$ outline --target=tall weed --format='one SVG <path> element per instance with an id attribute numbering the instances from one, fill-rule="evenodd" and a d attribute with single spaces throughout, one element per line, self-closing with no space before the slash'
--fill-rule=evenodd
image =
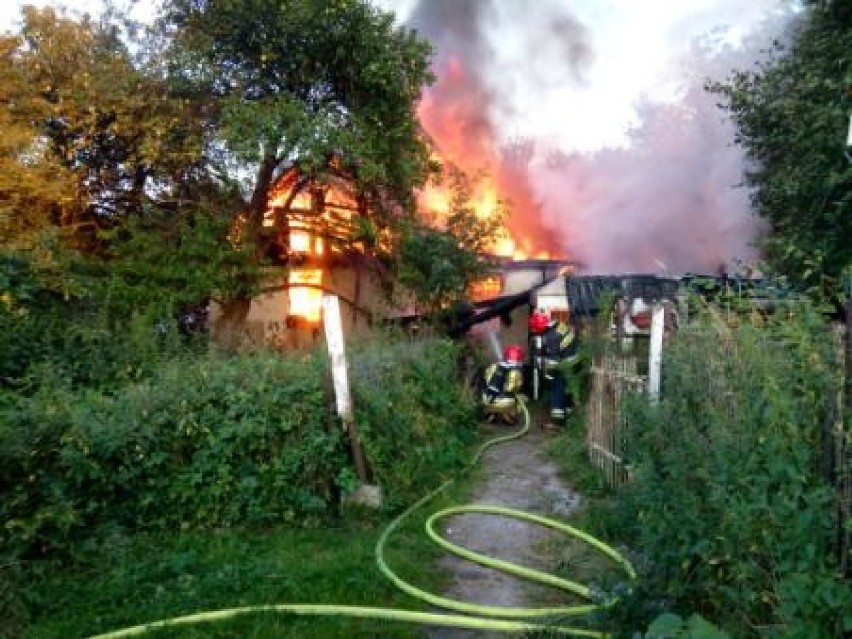
<path id="1" fill-rule="evenodd" d="M 378 483 L 384 486 L 392 505 L 399 505 L 423 494 L 424 490 L 460 468 L 467 461 L 467 445 L 472 442 L 476 428 L 474 401 L 462 381 L 459 346 L 449 340 L 437 338 L 415 339 L 402 337 L 380 344 L 363 343 L 354 346 L 350 359 L 356 415 L 367 459 Z"/>
<path id="2" fill-rule="evenodd" d="M 833 490 L 825 476 L 822 457 L 824 432 L 833 419 L 839 368 L 828 330 L 821 318 L 803 306 L 794 313 L 731 323 L 711 316 L 674 336 L 665 353 L 663 400 L 654 405 L 641 398 L 630 403 L 632 482 L 616 496 L 615 521 L 610 523 L 639 551 L 643 572 L 641 584 L 625 614 L 644 616 L 627 625 L 635 628 L 661 610 L 696 611 L 740 637 L 838 637 L 852 629 L 852 587 L 837 576 L 831 548 L 835 527 Z"/>
<path id="3" fill-rule="evenodd" d="M 353 473 L 344 433 L 335 419 L 327 361 L 324 352 L 291 354 L 257 353 L 233 358 L 186 356 L 159 364 L 151 377 L 105 392 L 92 388 L 78 388 L 58 372 L 31 396 L 18 395 L 0 409 L 0 557 L 40 556 L 66 550 L 74 540 L 104 529 L 123 531 L 204 528 L 267 524 L 318 525 L 337 515 L 340 494 L 353 486 Z M 465 447 L 474 433 L 473 403 L 465 396 L 455 368 L 459 350 L 452 342 L 435 339 L 420 341 L 381 339 L 361 348 L 350 358 L 356 410 L 366 456 L 376 480 L 386 488 L 392 507 L 406 502 L 463 464 Z"/>

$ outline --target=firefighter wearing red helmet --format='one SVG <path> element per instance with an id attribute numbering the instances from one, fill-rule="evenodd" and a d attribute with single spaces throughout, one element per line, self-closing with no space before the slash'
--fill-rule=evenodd
<path id="1" fill-rule="evenodd" d="M 551 321 L 551 318 L 549 314 L 541 310 L 536 310 L 531 315 L 529 321 L 529 330 L 532 335 L 542 335 L 547 329 Z"/>
<path id="2" fill-rule="evenodd" d="M 534 351 L 534 386 L 537 380 L 541 380 L 548 393 L 550 418 L 552 422 L 562 422 L 571 409 L 571 399 L 566 392 L 566 378 L 559 364 L 572 361 L 577 357 L 579 344 L 574 326 L 557 320 L 545 311 L 537 310 L 530 315 L 529 328 Z M 533 396 L 537 397 L 539 393 L 535 392 Z"/>
<path id="3" fill-rule="evenodd" d="M 502 359 L 497 364 L 491 364 L 485 371 L 483 377 L 482 403 L 486 417 L 490 420 L 498 418 L 511 424 L 517 419 L 517 393 L 521 390 L 523 382 L 523 370 L 525 355 L 523 348 L 517 345 L 510 345 L 505 348 Z"/>

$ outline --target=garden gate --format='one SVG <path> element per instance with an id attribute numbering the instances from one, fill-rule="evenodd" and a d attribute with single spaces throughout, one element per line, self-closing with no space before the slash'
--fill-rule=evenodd
<path id="1" fill-rule="evenodd" d="M 629 426 L 627 418 L 622 409 L 622 402 L 629 393 L 642 393 L 647 387 L 647 376 L 636 374 L 636 359 L 623 357 L 618 354 L 608 353 L 601 358 L 599 363 L 591 367 L 590 393 L 587 405 L 587 442 L 590 461 L 602 471 L 608 484 L 615 486 L 625 483 L 629 477 L 629 471 L 625 462 L 626 446 L 626 437 Z"/>
<path id="2" fill-rule="evenodd" d="M 598 353 L 594 357 L 590 373 L 590 391 L 587 406 L 587 447 L 591 463 L 602 470 L 608 484 L 617 486 L 628 481 L 630 472 L 627 445 L 627 437 L 630 425 L 623 409 L 623 401 L 628 395 L 647 393 L 649 401 L 653 401 L 659 396 L 661 371 L 663 334 L 667 328 L 671 329 L 676 323 L 676 315 L 670 305 L 658 302 L 652 306 L 646 305 L 647 324 L 635 316 L 630 321 L 630 308 L 634 304 L 621 301 L 614 312 L 615 321 L 605 335 Z M 624 330 L 632 326 L 635 330 Z M 639 328 L 633 322 L 640 322 Z"/>

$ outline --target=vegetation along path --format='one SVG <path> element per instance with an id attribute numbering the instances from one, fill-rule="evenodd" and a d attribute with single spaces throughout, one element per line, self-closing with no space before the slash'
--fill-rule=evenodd
<path id="1" fill-rule="evenodd" d="M 539 429 L 532 428 L 526 436 L 490 448 L 482 457 L 470 498 L 471 503 L 505 506 L 547 516 L 566 517 L 579 507 L 580 497 L 558 475 L 558 466 L 546 458 L 545 450 L 547 438 Z M 514 519 L 472 513 L 449 518 L 445 526 L 445 536 L 451 542 L 484 554 L 548 571 L 557 563 L 554 551 L 559 532 Z M 443 562 L 446 569 L 452 576 L 450 585 L 444 595 L 453 599 L 496 606 L 521 607 L 542 605 L 562 596 L 559 592 L 541 585 L 529 583 L 513 576 L 449 555 Z M 489 635 L 482 632 L 450 628 L 430 628 L 426 635 L 431 639 L 481 638 Z"/>

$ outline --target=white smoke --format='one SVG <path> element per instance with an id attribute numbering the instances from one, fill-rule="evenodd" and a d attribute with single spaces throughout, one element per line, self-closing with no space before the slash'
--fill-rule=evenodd
<path id="1" fill-rule="evenodd" d="M 650 0 L 641 3 L 613 0 L 538 0 L 534 6 L 514 0 L 420 0 L 408 15 L 408 23 L 435 43 L 437 67 L 453 57 L 465 65 L 465 87 L 454 86 L 452 96 L 441 95 L 442 83 L 427 97 L 437 102 L 449 98 L 463 105 L 465 145 L 496 150 L 505 169 L 506 158 L 512 158 L 511 173 L 525 200 L 515 211 L 528 219 L 514 225 L 547 239 L 550 250 L 554 245 L 593 272 L 624 271 L 715 271 L 755 257 L 753 245 L 761 228 L 750 212 L 748 192 L 738 186 L 743 180 L 743 154 L 733 143 L 735 131 L 715 104 L 720 99 L 702 90 L 707 76 L 722 80 L 733 68 L 750 68 L 792 17 L 791 3 L 780 0 L 695 0 L 679 3 Z M 529 160 L 525 167 L 505 148 L 521 146 Z"/>

